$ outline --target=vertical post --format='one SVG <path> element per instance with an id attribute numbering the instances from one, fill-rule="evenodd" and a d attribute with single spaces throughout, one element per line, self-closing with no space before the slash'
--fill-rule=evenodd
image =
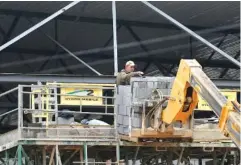
<path id="1" fill-rule="evenodd" d="M 179 158 L 177 164 L 178 165 L 180 165 L 182 158 L 184 150 L 184 149 L 183 147 L 179 156 Z"/>
<path id="2" fill-rule="evenodd" d="M 217 158 L 216 151 L 213 151 L 213 165 L 217 165 Z"/>
<path id="3" fill-rule="evenodd" d="M 22 129 L 21 131 L 22 127 L 22 122 L 23 124 L 22 120 L 22 118 L 23 112 L 22 114 L 23 103 L 23 99 L 22 92 L 23 88 L 20 84 L 18 87 L 18 135 L 19 141 L 22 137 L 21 135 Z"/>
<path id="4" fill-rule="evenodd" d="M 200 158 L 198 159 L 199 165 L 202 165 L 202 158 Z"/>
<path id="5" fill-rule="evenodd" d="M 80 162 L 83 162 L 84 161 L 83 154 L 83 147 L 80 147 L 79 154 L 80 158 Z M 83 163 L 79 163 L 82 165 L 83 165 Z"/>
<path id="6" fill-rule="evenodd" d="M 9 159 L 8 150 L 6 150 L 5 153 L 5 164 L 8 165 L 9 165 Z"/>
<path id="7" fill-rule="evenodd" d="M 22 146 L 20 145 L 18 145 L 18 152 L 17 150 L 18 154 L 18 165 L 22 165 Z"/>
<path id="8" fill-rule="evenodd" d="M 113 25 L 113 44 L 114 48 L 113 46 L 114 50 L 114 75 L 117 75 L 118 71 L 118 61 L 117 46 L 117 36 L 116 21 L 116 5 L 115 1 L 112 1 L 112 9 Z"/>
<path id="9" fill-rule="evenodd" d="M 54 153 L 56 149 L 57 148 L 53 147 L 50 158 L 49 163 L 49 165 L 52 165 L 54 160 Z"/>
<path id="10" fill-rule="evenodd" d="M 224 165 L 228 151 L 227 149 L 224 154 L 220 165 Z"/>
<path id="11" fill-rule="evenodd" d="M 83 156 L 83 147 L 81 147 L 80 150 L 80 162 L 83 162 L 84 161 Z M 80 164 L 83 165 L 83 163 Z"/>
<path id="12" fill-rule="evenodd" d="M 87 143 L 85 141 L 84 146 L 84 153 L 85 165 L 88 165 L 88 154 L 87 151 L 88 153 L 87 147 Z"/>
<path id="13" fill-rule="evenodd" d="M 237 165 L 237 156 L 236 151 L 233 151 L 234 155 L 234 157 L 233 162 L 234 160 L 233 165 Z"/>
<path id="14" fill-rule="evenodd" d="M 55 156 L 56 154 L 56 165 L 60 164 L 59 163 L 58 158 L 58 145 L 56 145 Z"/>
<path id="15" fill-rule="evenodd" d="M 118 165 L 119 165 L 120 161 L 120 150 L 119 141 L 116 146 L 116 160 Z"/>
<path id="16" fill-rule="evenodd" d="M 129 159 L 127 153 L 125 156 L 125 165 L 129 165 Z"/>
<path id="17" fill-rule="evenodd" d="M 133 165 L 137 164 L 136 163 L 137 156 L 140 148 L 140 146 L 138 146 L 136 150 L 133 162 Z"/>
<path id="18" fill-rule="evenodd" d="M 46 151 L 45 146 L 42 151 L 42 159 L 43 165 L 46 165 Z"/>
<path id="19" fill-rule="evenodd" d="M 173 152 L 168 152 L 167 159 L 167 165 L 172 165 L 173 163 Z"/>

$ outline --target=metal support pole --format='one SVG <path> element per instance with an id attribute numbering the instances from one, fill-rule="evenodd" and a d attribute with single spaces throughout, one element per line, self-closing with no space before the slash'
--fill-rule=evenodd
<path id="1" fill-rule="evenodd" d="M 65 165 L 67 165 L 70 161 L 75 155 L 75 154 L 81 150 L 77 149 L 65 160 L 66 161 L 62 164 Z"/>
<path id="2" fill-rule="evenodd" d="M 135 165 L 137 157 L 140 147 L 139 145 L 136 150 L 133 162 L 133 165 Z"/>
<path id="3" fill-rule="evenodd" d="M 178 165 L 180 165 L 182 158 L 184 150 L 184 149 L 183 147 L 179 156 L 179 158 L 177 164 Z"/>
<path id="4" fill-rule="evenodd" d="M 13 112 L 17 111 L 19 109 L 17 108 L 14 109 L 0 115 L 0 117 L 4 116 Z"/>
<path id="5" fill-rule="evenodd" d="M 56 158 L 56 165 L 59 165 L 58 156 L 58 146 L 57 144 L 55 148 L 56 148 L 55 154 Z"/>
<path id="6" fill-rule="evenodd" d="M 226 53 L 209 42 L 205 39 L 200 36 L 191 30 L 174 19 L 156 7 L 150 3 L 145 1 L 142 1 L 142 3 L 143 3 L 161 15 L 174 24 L 191 35 L 192 36 L 194 37 L 212 49 L 219 53 L 223 56 L 230 60 L 230 61 L 236 65 L 240 68 L 241 66 L 240 62 L 235 59 Z"/>
<path id="7" fill-rule="evenodd" d="M 18 145 L 18 165 L 22 165 L 22 146 L 20 145 Z"/>
<path id="8" fill-rule="evenodd" d="M 56 149 L 57 148 L 53 147 L 52 150 L 49 162 L 49 165 L 52 165 L 54 160 L 54 153 Z"/>
<path id="9" fill-rule="evenodd" d="M 8 150 L 6 150 L 5 153 L 5 164 L 8 165 L 9 165 L 9 157 Z"/>
<path id="10" fill-rule="evenodd" d="M 16 87 L 12 89 L 7 91 L 0 94 L 0 98 L 1 97 L 8 94 L 13 92 L 17 90 L 19 88 L 17 87 Z"/>
<path id="11" fill-rule="evenodd" d="M 118 61 L 117 46 L 117 36 L 116 21 L 116 5 L 115 1 L 112 1 L 112 9 L 113 25 L 113 44 L 114 48 L 113 46 L 114 52 L 114 75 L 117 75 L 118 71 Z"/>
<path id="12" fill-rule="evenodd" d="M 43 163 L 42 161 L 43 165 L 47 165 L 46 158 L 46 150 L 47 149 L 43 148 L 42 153 L 42 159 Z"/>
<path id="13" fill-rule="evenodd" d="M 169 152 L 167 156 L 167 165 L 172 165 L 173 163 L 173 153 L 171 152 Z"/>
<path id="14" fill-rule="evenodd" d="M 72 2 L 68 5 L 56 12 L 42 21 L 35 25 L 19 35 L 14 38 L 8 42 L 4 44 L 0 47 L 0 52 L 6 48 L 19 40 L 33 31 L 40 27 L 48 22 L 61 14 L 72 7 L 79 3 L 81 1 L 75 1 L 73 2 Z"/>
<path id="15" fill-rule="evenodd" d="M 233 165 L 237 165 L 237 156 L 236 151 L 233 151 L 234 155 L 233 161 Z"/>
<path id="16" fill-rule="evenodd" d="M 81 165 L 83 165 L 83 159 L 84 161 L 83 154 L 83 147 L 81 147 L 80 150 L 80 162 L 82 162 Z"/>
<path id="17" fill-rule="evenodd" d="M 22 148 L 22 152 L 24 156 L 25 159 L 25 163 L 31 165 L 33 165 L 31 161 L 30 160 L 30 159 L 26 153 L 23 147 Z M 37 154 L 36 152 L 35 154 Z"/>
<path id="18" fill-rule="evenodd" d="M 129 159 L 127 153 L 125 156 L 125 165 L 129 165 Z"/>
<path id="19" fill-rule="evenodd" d="M 212 155 L 213 157 L 213 165 L 217 165 L 217 156 L 216 151 L 213 151 Z"/>
<path id="20" fill-rule="evenodd" d="M 23 102 L 23 97 L 22 92 L 23 88 L 20 84 L 18 87 L 18 134 L 19 138 L 18 136 L 19 140 L 20 140 L 22 136 L 21 131 L 22 126 L 22 122 L 23 116 L 22 118 L 23 112 L 22 114 Z"/>
<path id="21" fill-rule="evenodd" d="M 88 153 L 87 147 L 87 143 L 85 141 L 84 146 L 84 155 L 85 165 L 88 165 L 88 154 L 87 151 Z"/>
<path id="22" fill-rule="evenodd" d="M 119 142 L 116 146 L 116 161 L 118 165 L 119 165 L 120 161 L 120 149 Z"/>
<path id="23" fill-rule="evenodd" d="M 225 161 L 228 151 L 227 149 L 224 154 L 220 165 L 224 165 Z"/>

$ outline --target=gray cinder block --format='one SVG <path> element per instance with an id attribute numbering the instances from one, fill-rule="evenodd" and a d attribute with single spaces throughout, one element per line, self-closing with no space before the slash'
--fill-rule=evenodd
<path id="1" fill-rule="evenodd" d="M 123 116 L 123 125 L 128 126 L 129 126 L 129 116 Z"/>
<path id="2" fill-rule="evenodd" d="M 123 124 L 123 116 L 121 115 L 117 115 L 117 123 L 119 124 Z"/>

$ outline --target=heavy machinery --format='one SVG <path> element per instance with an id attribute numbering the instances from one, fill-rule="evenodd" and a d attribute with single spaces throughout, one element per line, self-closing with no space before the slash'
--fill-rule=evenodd
<path id="1" fill-rule="evenodd" d="M 200 94 L 208 103 L 212 108 L 215 113 L 219 118 L 219 127 L 223 134 L 230 137 L 237 146 L 241 149 L 240 138 L 240 128 L 241 124 L 240 115 L 240 106 L 237 102 L 231 101 L 230 102 L 221 94 L 219 90 L 203 71 L 201 67 L 196 60 L 181 60 L 177 74 L 173 84 L 173 86 L 170 97 L 174 99 L 169 99 L 167 106 L 163 111 L 161 118 L 163 123 L 169 124 L 176 121 L 186 122 L 188 118 L 192 113 L 198 103 L 197 94 Z"/>
<path id="2" fill-rule="evenodd" d="M 240 117 L 240 106 L 237 101 L 228 101 L 220 91 L 202 70 L 202 68 L 196 60 L 181 60 L 177 74 L 175 78 L 159 77 L 155 78 L 151 77 L 141 78 L 132 78 L 130 86 L 119 86 L 117 94 L 118 119 L 117 121 L 119 134 L 129 135 L 128 138 L 145 138 L 172 139 L 179 138 L 179 139 L 188 138 L 192 138 L 192 129 L 190 117 L 197 106 L 198 102 L 198 95 L 204 98 L 215 113 L 219 118 L 219 123 L 218 125 L 221 131 L 225 136 L 229 136 L 237 146 L 241 149 L 240 140 L 240 128 L 241 124 Z M 177 122 L 182 129 L 176 129 Z"/>

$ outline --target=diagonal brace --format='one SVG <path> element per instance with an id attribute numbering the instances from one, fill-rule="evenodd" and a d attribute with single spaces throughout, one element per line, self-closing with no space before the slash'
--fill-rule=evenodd
<path id="1" fill-rule="evenodd" d="M 141 1 L 147 6 L 150 7 L 150 8 L 158 13 L 177 26 L 188 33 L 192 36 L 200 41 L 217 52 L 228 59 L 229 60 L 240 68 L 241 66 L 240 62 L 235 59 L 220 49 L 215 46 L 205 39 L 200 36 L 196 33 L 191 30 L 171 17 L 169 15 L 162 11 L 161 10 L 150 3 L 145 1 Z"/>
<path id="2" fill-rule="evenodd" d="M 61 9 L 45 19 L 35 25 L 22 33 L 6 43 L 1 46 L 0 47 L 0 52 L 11 45 L 24 37 L 35 30 L 42 26 L 48 22 L 61 14 L 72 7 L 79 3 L 81 1 L 76 1 L 72 2 L 68 5 Z"/>
<path id="3" fill-rule="evenodd" d="M 220 75 L 219 78 L 223 78 L 230 68 L 225 68 Z M 240 58 L 240 50 L 239 50 L 234 57 L 236 60 L 239 56 Z"/>
<path id="4" fill-rule="evenodd" d="M 66 51 L 69 55 L 73 57 L 77 60 L 83 64 L 98 75 L 99 75 L 99 76 L 103 74 L 100 73 L 92 67 L 85 62 L 75 55 L 61 44 L 50 36 L 44 32 L 40 29 L 38 29 L 39 31 L 52 41 L 61 48 Z M 31 22 L 30 19 L 29 21 Z"/>

